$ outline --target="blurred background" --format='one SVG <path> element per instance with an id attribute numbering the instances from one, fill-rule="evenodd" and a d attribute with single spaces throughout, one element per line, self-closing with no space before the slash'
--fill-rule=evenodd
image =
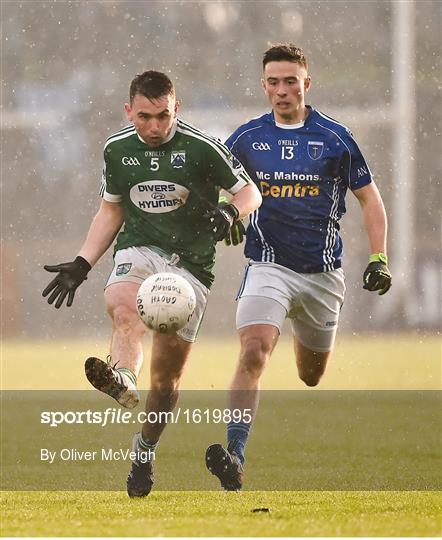
<path id="1" fill-rule="evenodd" d="M 167 72 L 175 83 L 182 104 L 181 117 L 223 140 L 239 125 L 269 109 L 260 85 L 262 54 L 270 43 L 292 41 L 305 49 L 314 83 L 307 102 L 349 126 L 371 167 L 382 194 L 390 221 L 389 254 L 394 286 L 384 298 L 362 290 L 362 274 L 366 266 L 369 250 L 358 203 L 350 192 L 347 198 L 348 211 L 342 222 L 347 293 L 341 321 L 341 333 L 348 334 L 411 332 L 436 336 L 441 324 L 441 63 L 441 2 L 357 1 L 194 2 L 190 1 L 2 2 L 2 269 L 2 333 L 5 338 L 104 338 L 110 333 L 110 324 L 104 310 L 102 290 L 113 262 L 109 251 L 77 293 L 73 308 L 56 311 L 40 295 L 51 278 L 42 266 L 74 259 L 100 202 L 99 194 L 103 144 L 108 136 L 126 124 L 123 108 L 133 76 L 149 68 Z M 235 298 L 245 262 L 241 248 L 227 248 L 219 243 L 215 282 L 200 335 L 209 337 L 234 335 Z"/>

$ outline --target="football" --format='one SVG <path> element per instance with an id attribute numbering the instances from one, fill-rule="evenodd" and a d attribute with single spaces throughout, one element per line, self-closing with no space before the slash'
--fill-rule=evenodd
<path id="1" fill-rule="evenodd" d="M 183 277 L 177 274 L 167 272 L 154 274 L 145 280 L 140 287 L 137 296 L 137 310 L 140 317 L 149 329 L 162 333 L 172 333 L 177 331 L 184 327 L 190 319 L 194 311 L 196 303 L 195 293 L 189 282 Z"/>

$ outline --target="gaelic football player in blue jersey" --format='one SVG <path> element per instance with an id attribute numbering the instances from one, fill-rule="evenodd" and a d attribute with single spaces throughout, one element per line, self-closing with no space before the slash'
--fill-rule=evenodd
<path id="1" fill-rule="evenodd" d="M 42 293 L 58 309 L 66 299 L 67 307 L 72 304 L 76 290 L 86 278 L 88 273 L 115 240 L 114 265 L 104 291 L 106 307 L 112 321 L 112 335 L 108 362 L 91 356 L 85 363 L 86 376 L 94 387 L 116 399 L 123 406 L 133 409 L 138 403 L 137 378 L 143 362 L 142 340 L 148 329 L 137 315 L 136 296 L 141 283 L 152 274 L 160 272 L 176 273 L 187 279 L 194 289 L 197 301 L 195 310 L 188 324 L 176 333 L 164 335 L 153 331 L 150 370 L 150 391 L 146 403 L 146 414 L 172 411 L 177 403 L 180 381 L 203 316 L 209 290 L 214 278 L 213 269 L 216 243 L 225 237 L 234 222 L 257 208 L 261 201 L 260 193 L 240 164 L 223 144 L 177 117 L 179 106 L 174 87 L 167 75 L 156 71 L 146 71 L 133 79 L 125 109 L 130 124 L 109 137 L 104 147 L 104 167 L 101 190 L 102 201 L 83 245 L 74 261 L 44 268 L 57 274 Z M 127 481 L 127 490 L 130 497 L 142 497 L 149 494 L 153 483 L 152 455 L 167 422 L 146 422 L 133 440 L 134 459 Z M 229 204 L 217 204 L 221 186 L 234 196 Z"/>
<path id="2" fill-rule="evenodd" d="M 252 422 L 257 409 L 260 378 L 278 340 L 284 320 L 290 320 L 294 337 L 294 349 L 299 376 L 308 387 L 318 385 L 332 353 L 345 289 L 343 271 L 341 267 L 342 243 L 339 233 L 339 220 L 345 212 L 345 198 L 347 190 L 351 190 L 361 205 L 363 220 L 370 247 L 369 262 L 363 276 L 363 288 L 385 294 L 391 286 L 391 276 L 387 266 L 386 243 L 387 221 L 382 200 L 369 168 L 349 130 L 343 125 L 305 103 L 305 96 L 311 85 L 307 61 L 302 50 L 292 44 L 277 44 L 264 53 L 262 85 L 273 111 L 240 126 L 225 143 L 242 164 L 261 191 L 264 203 L 252 214 L 246 237 L 245 254 L 249 261 L 239 292 L 236 321 L 241 345 L 240 357 L 230 389 L 230 409 L 252 409 Z M 243 479 L 244 450 L 251 425 L 250 421 L 229 424 L 227 429 L 228 449 L 219 444 L 210 445 L 206 453 L 206 465 L 227 490 L 241 490 Z"/>

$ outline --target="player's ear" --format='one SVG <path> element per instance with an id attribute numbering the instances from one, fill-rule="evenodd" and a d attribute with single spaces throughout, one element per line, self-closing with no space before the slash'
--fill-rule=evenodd
<path id="1" fill-rule="evenodd" d="M 304 88 L 305 92 L 308 92 L 311 86 L 311 78 L 312 77 L 308 76 L 304 79 Z"/>
<path id="2" fill-rule="evenodd" d="M 126 116 L 129 121 L 132 121 L 132 111 L 131 107 L 129 103 L 125 103 L 124 108 Z"/>
<path id="3" fill-rule="evenodd" d="M 265 93 L 266 91 L 265 79 L 263 78 L 261 78 L 261 84 L 264 91 Z"/>
<path id="4" fill-rule="evenodd" d="M 175 112 L 175 116 L 177 115 L 181 105 L 181 102 L 178 100 L 176 100 L 174 111 Z"/>

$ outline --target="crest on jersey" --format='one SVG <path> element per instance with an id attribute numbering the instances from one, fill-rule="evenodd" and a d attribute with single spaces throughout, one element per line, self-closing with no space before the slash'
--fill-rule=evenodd
<path id="1" fill-rule="evenodd" d="M 239 160 L 232 154 L 230 154 L 229 157 L 229 161 L 233 169 L 240 169 L 242 166 Z"/>
<path id="2" fill-rule="evenodd" d="M 132 266 L 132 263 L 122 263 L 124 264 L 119 264 L 116 269 L 116 275 L 119 276 L 123 275 L 128 273 Z"/>
<path id="3" fill-rule="evenodd" d="M 186 152 L 184 151 L 172 151 L 171 154 L 171 164 L 173 168 L 181 168 L 184 166 L 186 157 Z"/>
<path id="4" fill-rule="evenodd" d="M 321 158 L 323 151 L 324 147 L 324 143 L 320 141 L 308 141 L 308 146 L 307 148 L 309 157 L 314 160 Z"/>

